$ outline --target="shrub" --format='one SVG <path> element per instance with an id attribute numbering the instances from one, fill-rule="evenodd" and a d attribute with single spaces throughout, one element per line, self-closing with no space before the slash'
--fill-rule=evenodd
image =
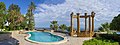
<path id="1" fill-rule="evenodd" d="M 119 37 L 120 39 L 120 35 L 118 34 L 99 34 L 98 33 L 99 37 L 104 38 L 109 40 L 112 39 L 112 40 L 120 42 Z"/>
<path id="2" fill-rule="evenodd" d="M 12 32 L 0 32 L 0 34 L 10 34 Z"/>
<path id="3" fill-rule="evenodd" d="M 83 45 L 119 45 L 119 42 L 116 42 L 112 40 L 108 40 L 103 38 L 92 38 L 94 39 L 84 41 Z"/>
<path id="4" fill-rule="evenodd" d="M 120 18 L 120 14 L 119 13 L 117 17 L 116 15 L 110 24 L 110 28 L 111 30 L 115 30 L 120 31 L 120 20 L 119 22 Z"/>

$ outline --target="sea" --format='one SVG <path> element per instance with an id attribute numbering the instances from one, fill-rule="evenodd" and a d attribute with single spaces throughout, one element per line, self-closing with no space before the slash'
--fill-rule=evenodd
<path id="1" fill-rule="evenodd" d="M 40 30 L 44 29 L 51 30 L 51 28 L 47 27 L 35 27 L 36 30 Z M 84 28 L 80 28 L 81 32 L 82 31 L 86 30 Z M 95 28 L 94 30 L 95 32 L 99 30 Z M 73 28 L 76 30 L 77 30 L 77 28 Z M 59 30 L 59 29 L 58 28 L 58 30 Z"/>

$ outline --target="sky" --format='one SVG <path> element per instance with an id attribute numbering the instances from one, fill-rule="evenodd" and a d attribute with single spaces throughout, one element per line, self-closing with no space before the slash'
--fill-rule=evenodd
<path id="1" fill-rule="evenodd" d="M 70 26 L 70 13 L 72 12 L 77 13 L 81 13 L 79 14 L 84 15 L 84 13 L 88 13 L 89 15 L 93 10 L 96 14 L 95 15 L 95 27 L 96 29 L 101 26 L 99 25 L 106 22 L 109 22 L 110 23 L 114 17 L 118 15 L 120 12 L 120 0 L 23 0 L 25 1 L 21 0 L 0 0 L 1 1 L 5 3 L 7 8 L 9 7 L 9 5 L 13 3 L 14 4 L 15 4 L 19 5 L 21 9 L 21 13 L 24 14 L 26 14 L 27 9 L 29 4 L 30 4 L 31 1 L 33 1 L 36 5 L 37 6 L 35 11 L 34 13 L 35 23 L 35 27 L 49 27 L 51 21 L 56 20 L 58 21 L 58 24 L 67 24 L 65 25 Z M 80 19 L 81 23 L 80 21 L 81 28 L 84 28 L 84 19 Z M 74 23 L 75 23 L 74 25 L 76 28 L 77 24 L 76 19 L 74 19 Z"/>

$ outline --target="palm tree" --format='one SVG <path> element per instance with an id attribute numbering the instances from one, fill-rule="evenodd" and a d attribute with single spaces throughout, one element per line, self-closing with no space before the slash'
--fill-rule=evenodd
<path id="1" fill-rule="evenodd" d="M 105 22 L 107 23 L 101 24 L 101 26 L 105 32 L 106 31 L 109 30 L 109 23 Z"/>
<path id="2" fill-rule="evenodd" d="M 50 28 L 53 29 L 52 23 L 51 25 L 50 23 Z"/>
<path id="3" fill-rule="evenodd" d="M 34 21 L 34 16 L 33 12 L 36 8 L 35 4 L 32 2 L 31 3 L 29 6 L 28 11 L 26 15 L 28 15 L 26 17 L 28 21 L 28 28 L 31 30 L 35 29 L 34 28 L 34 24 L 35 26 Z"/>
<path id="4" fill-rule="evenodd" d="M 58 29 L 58 26 L 57 21 L 52 21 L 50 27 L 51 29 L 56 30 Z"/>
<path id="5" fill-rule="evenodd" d="M 98 29 L 103 32 L 107 32 L 108 34 L 112 34 L 112 32 L 110 30 L 110 24 L 107 22 L 100 25 L 102 26 Z"/>
<path id="6" fill-rule="evenodd" d="M 60 30 L 61 28 L 63 32 L 65 30 L 67 29 L 67 26 L 64 24 L 63 24 L 59 26 Z"/>

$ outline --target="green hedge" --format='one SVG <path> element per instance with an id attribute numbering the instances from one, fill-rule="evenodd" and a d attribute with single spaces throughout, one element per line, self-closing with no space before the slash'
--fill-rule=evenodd
<path id="1" fill-rule="evenodd" d="M 118 34 L 97 34 L 96 38 L 97 37 L 99 37 L 110 40 L 110 39 L 115 41 L 120 42 L 120 35 Z"/>
<path id="2" fill-rule="evenodd" d="M 84 41 L 83 45 L 119 45 L 119 42 L 116 42 L 112 40 L 110 40 L 99 38 L 92 38 L 94 39 Z"/>
<path id="3" fill-rule="evenodd" d="M 0 31 L 0 34 L 11 34 L 11 32 L 6 32 L 2 31 L 1 33 Z"/>

